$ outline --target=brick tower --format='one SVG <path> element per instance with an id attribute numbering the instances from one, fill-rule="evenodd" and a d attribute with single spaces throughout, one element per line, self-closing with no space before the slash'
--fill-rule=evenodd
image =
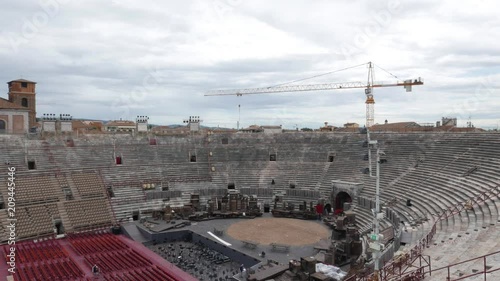
<path id="1" fill-rule="evenodd" d="M 19 79 L 8 82 L 9 94 L 8 92 L 9 101 L 14 104 L 25 108 L 29 110 L 28 116 L 28 120 L 29 128 L 35 127 L 36 123 L 36 96 L 35 87 L 36 83 L 28 80 L 23 79 Z"/>

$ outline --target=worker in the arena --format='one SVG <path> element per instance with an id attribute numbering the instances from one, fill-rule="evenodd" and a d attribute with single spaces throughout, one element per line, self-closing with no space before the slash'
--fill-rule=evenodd
<path id="1" fill-rule="evenodd" d="M 325 213 L 328 217 L 332 211 L 331 205 L 330 204 L 326 204 L 324 210 L 325 208 Z"/>
<path id="2" fill-rule="evenodd" d="M 318 203 L 315 208 L 316 208 L 316 212 L 318 217 L 318 220 L 321 220 L 321 216 L 323 213 L 324 209 L 322 204 L 320 203 L 322 202 L 318 202 Z"/>
<path id="3" fill-rule="evenodd" d="M 95 264 L 92 268 L 92 272 L 94 275 L 98 275 L 100 270 L 99 271 L 99 267 Z"/>
<path id="4" fill-rule="evenodd" d="M 241 264 L 240 269 L 240 277 L 244 277 L 244 276 L 246 273 L 246 267 L 245 269 L 244 264 Z"/>

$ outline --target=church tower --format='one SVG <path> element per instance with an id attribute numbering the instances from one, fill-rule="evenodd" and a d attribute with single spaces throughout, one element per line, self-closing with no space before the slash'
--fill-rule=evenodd
<path id="1" fill-rule="evenodd" d="M 21 107 L 25 108 L 29 111 L 28 115 L 28 119 L 29 128 L 35 127 L 36 123 L 36 96 L 35 87 L 36 83 L 28 80 L 23 79 L 19 79 L 8 82 L 9 94 L 8 92 L 9 101 L 14 104 Z"/>

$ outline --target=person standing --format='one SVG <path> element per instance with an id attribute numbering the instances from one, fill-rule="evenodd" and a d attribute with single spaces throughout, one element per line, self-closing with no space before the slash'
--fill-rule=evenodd
<path id="1" fill-rule="evenodd" d="M 99 267 L 95 264 L 92 268 L 92 272 L 94 275 L 98 275 L 99 273 Z"/>
<path id="2" fill-rule="evenodd" d="M 245 270 L 244 264 L 241 264 L 240 269 L 240 277 L 244 277 L 244 276 L 246 272 L 246 268 Z"/>
<path id="3" fill-rule="evenodd" d="M 323 213 L 324 209 L 323 210 L 323 206 L 320 201 L 319 203 L 318 201 L 318 203 L 315 208 L 316 208 L 316 212 L 317 214 L 318 220 L 321 220 L 321 217 Z"/>

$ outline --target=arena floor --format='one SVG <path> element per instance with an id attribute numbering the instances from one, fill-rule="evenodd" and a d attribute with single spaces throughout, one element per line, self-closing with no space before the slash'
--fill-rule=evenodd
<path id="1" fill-rule="evenodd" d="M 319 242 L 321 239 L 325 239 L 329 237 L 329 231 L 322 225 L 315 222 L 303 220 L 286 218 L 281 218 L 266 217 L 262 218 L 259 218 L 237 222 L 229 226 L 227 230 L 228 235 L 237 240 L 243 240 L 257 243 L 263 245 L 268 245 L 272 243 L 284 244 L 292 246 L 300 246 L 312 244 Z"/>

